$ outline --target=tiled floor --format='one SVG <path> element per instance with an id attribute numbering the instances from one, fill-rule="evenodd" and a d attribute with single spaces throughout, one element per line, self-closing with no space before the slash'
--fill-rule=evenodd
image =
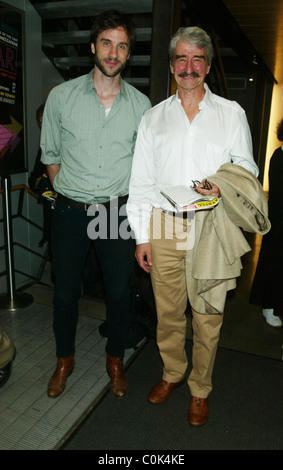
<path id="1" fill-rule="evenodd" d="M 0 450 L 50 450 L 59 448 L 64 441 L 99 399 L 109 388 L 109 379 L 105 370 L 105 340 L 100 337 L 98 328 L 102 320 L 80 315 L 77 333 L 77 342 L 76 359 L 80 366 L 75 368 L 73 374 L 69 377 L 66 389 L 62 395 L 56 399 L 48 398 L 46 391 L 48 381 L 54 370 L 56 362 L 55 353 L 55 346 L 52 329 L 52 307 L 32 302 L 30 306 L 14 312 L 0 311 L 0 321 L 2 329 L 13 339 L 17 349 L 17 353 L 13 366 L 12 374 L 6 385 L 0 389 Z M 133 355 L 135 350 L 127 350 L 126 357 L 127 362 Z"/>

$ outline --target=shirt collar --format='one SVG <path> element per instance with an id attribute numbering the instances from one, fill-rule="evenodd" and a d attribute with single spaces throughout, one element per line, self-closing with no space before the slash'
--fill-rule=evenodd
<path id="1" fill-rule="evenodd" d="M 214 100 L 213 95 L 208 86 L 205 82 L 204 84 L 204 87 L 206 92 L 204 97 L 202 101 L 199 104 L 199 108 L 200 110 L 206 107 L 208 107 L 214 110 L 215 108 Z"/>
<path id="2" fill-rule="evenodd" d="M 126 83 L 121 77 L 121 81 L 120 94 L 121 94 L 126 98 L 128 98 L 128 94 L 126 84 Z"/>
<path id="3" fill-rule="evenodd" d="M 204 96 L 204 97 L 199 104 L 199 108 L 200 110 L 206 107 L 209 107 L 214 110 L 215 108 L 214 102 L 213 95 L 208 86 L 205 82 L 204 84 L 204 87 L 206 92 Z M 178 91 L 177 89 L 175 96 L 177 102 L 181 103 L 181 100 L 178 96 Z"/>
<path id="4" fill-rule="evenodd" d="M 96 94 L 96 90 L 94 86 L 93 79 L 93 70 L 95 69 L 92 69 L 86 76 L 85 89 L 85 93 L 93 93 L 94 90 Z"/>
<path id="5" fill-rule="evenodd" d="M 94 85 L 93 78 L 93 73 L 94 69 L 92 69 L 86 76 L 85 89 L 85 93 L 93 93 L 97 94 L 97 91 Z M 127 87 L 126 89 L 125 81 L 121 78 L 120 94 L 124 96 L 126 98 L 128 98 Z"/>

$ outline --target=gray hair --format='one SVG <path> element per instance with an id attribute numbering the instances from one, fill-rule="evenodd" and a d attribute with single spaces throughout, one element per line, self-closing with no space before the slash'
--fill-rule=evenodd
<path id="1" fill-rule="evenodd" d="M 179 40 L 192 44 L 200 48 L 204 48 L 206 50 L 206 54 L 208 65 L 211 65 L 212 60 L 213 56 L 213 49 L 210 37 L 204 30 L 200 28 L 195 26 L 196 27 L 183 27 L 179 28 L 177 32 L 172 36 L 169 47 L 169 53 L 170 61 L 173 62 L 175 49 Z"/>

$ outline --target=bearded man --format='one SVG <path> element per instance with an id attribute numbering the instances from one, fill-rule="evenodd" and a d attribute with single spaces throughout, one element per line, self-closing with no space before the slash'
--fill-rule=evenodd
<path id="1" fill-rule="evenodd" d="M 41 137 L 42 161 L 47 167 L 48 175 L 57 194 L 53 218 L 52 237 L 53 270 L 55 278 L 54 305 L 54 320 L 53 325 L 56 343 L 57 367 L 48 384 L 48 397 L 57 397 L 63 392 L 68 376 L 72 373 L 75 362 L 75 341 L 78 316 L 78 302 L 80 294 L 82 275 L 91 240 L 88 229 L 89 223 L 101 214 L 101 224 L 107 231 L 100 236 L 93 235 L 96 251 L 102 270 L 106 299 L 107 341 L 106 346 L 107 368 L 113 393 L 118 397 L 124 396 L 127 390 L 127 382 L 123 372 L 123 362 L 125 343 L 130 321 L 130 290 L 129 283 L 133 266 L 133 242 L 131 238 L 122 237 L 119 230 L 114 235 L 110 233 L 110 221 L 114 210 L 118 218 L 118 226 L 127 224 L 126 211 L 120 210 L 127 200 L 131 167 L 138 126 L 142 116 L 151 106 L 148 98 L 121 78 L 121 74 L 130 56 L 135 40 L 135 28 L 130 16 L 112 10 L 103 13 L 96 18 L 91 31 L 90 45 L 94 58 L 94 68 L 90 73 L 55 87 L 50 93 L 45 106 Z M 93 215 L 88 214 L 92 205 Z"/>

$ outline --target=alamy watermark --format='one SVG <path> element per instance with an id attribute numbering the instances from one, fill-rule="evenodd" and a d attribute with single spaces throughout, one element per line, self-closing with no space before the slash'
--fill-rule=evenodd
<path id="1" fill-rule="evenodd" d="M 139 224 L 135 228 L 137 238 L 142 239 L 176 239 L 176 248 L 180 250 L 187 250 L 193 248 L 195 240 L 195 221 L 194 212 L 184 217 L 181 213 L 177 213 L 175 217 L 159 209 L 153 212 L 153 222 L 150 229 L 151 210 L 148 204 L 136 206 L 130 204 L 130 214 L 135 214 L 135 223 Z M 135 234 L 129 225 L 127 207 L 127 202 L 118 206 L 117 198 L 112 198 L 108 209 L 102 204 L 94 204 L 90 206 L 87 211 L 87 215 L 94 218 L 89 223 L 87 229 L 88 236 L 91 240 L 102 239 L 116 239 L 121 238 L 125 240 L 131 238 L 135 239 Z"/>

